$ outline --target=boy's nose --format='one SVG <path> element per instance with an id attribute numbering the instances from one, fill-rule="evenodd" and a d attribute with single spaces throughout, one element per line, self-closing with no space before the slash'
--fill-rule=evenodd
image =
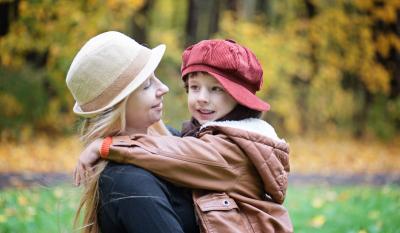
<path id="1" fill-rule="evenodd" d="M 201 89 L 198 96 L 197 101 L 202 102 L 208 102 L 209 100 L 209 94 L 207 90 L 208 89 L 202 88 L 204 89 Z"/>

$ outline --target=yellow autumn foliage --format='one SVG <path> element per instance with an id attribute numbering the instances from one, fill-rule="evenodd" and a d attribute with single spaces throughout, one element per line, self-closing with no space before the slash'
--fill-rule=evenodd
<path id="1" fill-rule="evenodd" d="M 400 54 L 400 36 L 394 31 L 377 28 L 378 23 L 393 27 L 398 22 L 399 0 L 380 1 L 368 0 L 308 1 L 315 8 L 310 13 L 304 0 L 267 1 L 268 9 L 255 9 L 255 15 L 249 18 L 241 7 L 235 12 L 222 7 L 219 13 L 219 30 L 212 38 L 230 38 L 250 48 L 257 56 L 263 65 L 265 81 L 260 96 L 272 105 L 271 111 L 263 117 L 269 121 L 283 134 L 293 135 L 316 131 L 354 131 L 366 134 L 373 131 L 386 137 L 393 137 L 398 131 L 400 96 L 394 92 L 395 64 L 385 64 L 385 59 L 392 59 L 394 53 Z M 107 30 L 116 30 L 131 34 L 133 21 L 145 28 L 149 47 L 162 43 L 167 44 L 167 52 L 156 74 L 170 86 L 170 97 L 166 97 L 165 121 L 176 127 L 188 116 L 185 106 L 186 95 L 179 80 L 180 61 L 185 42 L 185 29 L 188 17 L 188 1 L 158 0 L 150 2 L 146 0 L 114 0 L 58 1 L 18 1 L 18 17 L 14 18 L 6 35 L 0 37 L 0 72 L 7 69 L 17 73 L 31 66 L 43 73 L 41 83 L 46 95 L 39 104 L 43 104 L 40 113 L 30 117 L 28 104 L 24 104 L 20 95 L 0 86 L 0 103 L 12 107 L 0 114 L 0 119 L 8 119 L 19 114 L 26 115 L 20 128 L 35 130 L 49 129 L 64 132 L 63 126 L 72 125 L 76 119 L 71 110 L 74 102 L 65 85 L 65 76 L 71 61 L 78 50 L 90 37 Z M 138 10 L 150 3 L 150 10 L 145 14 L 139 14 Z"/>
<path id="2" fill-rule="evenodd" d="M 276 124 L 281 131 L 297 134 L 306 130 L 334 129 L 337 124 L 348 125 L 362 110 L 364 101 L 360 92 L 346 86 L 342 83 L 362 83 L 367 92 L 378 95 L 388 95 L 391 91 L 391 81 L 394 75 L 376 59 L 377 53 L 387 57 L 391 48 L 397 49 L 400 43 L 400 37 L 394 34 L 380 34 L 375 38 L 372 28 L 376 19 L 392 22 L 392 15 L 383 16 L 379 13 L 369 14 L 357 13 L 357 9 L 367 12 L 384 11 L 389 14 L 400 8 L 397 2 L 391 1 L 384 2 L 382 6 L 375 5 L 373 1 L 356 1 L 352 3 L 345 1 L 326 2 L 322 1 L 312 1 L 316 10 L 317 14 L 310 18 L 305 17 L 300 13 L 289 13 L 282 17 L 279 27 L 272 25 L 268 27 L 258 22 L 253 22 L 236 20 L 232 13 L 225 14 L 220 24 L 221 30 L 216 37 L 232 38 L 252 49 L 260 60 L 264 69 L 265 84 L 260 96 L 271 103 L 273 115 L 266 114 L 265 118 L 280 123 Z M 280 4 L 286 4 L 301 11 L 299 1 L 288 1 L 276 2 L 272 4 L 279 13 Z M 354 7 L 354 11 L 349 11 L 349 4 Z"/>
<path id="3" fill-rule="evenodd" d="M 9 117 L 11 118 L 16 116 L 22 112 L 22 107 L 20 103 L 15 98 L 15 97 L 5 93 L 0 93 L 0 105 L 2 109 L 2 114 L 7 117 Z"/>

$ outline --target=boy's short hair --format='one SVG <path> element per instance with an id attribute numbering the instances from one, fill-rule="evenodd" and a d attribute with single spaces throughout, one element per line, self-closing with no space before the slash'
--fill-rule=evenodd
<path id="1" fill-rule="evenodd" d="M 199 73 L 204 74 L 209 74 L 206 72 L 199 71 L 197 72 L 192 72 L 186 75 L 184 75 L 186 76 L 182 78 L 184 83 L 184 87 L 186 91 L 187 94 L 188 92 L 188 80 L 190 76 L 193 76 L 199 74 Z"/>

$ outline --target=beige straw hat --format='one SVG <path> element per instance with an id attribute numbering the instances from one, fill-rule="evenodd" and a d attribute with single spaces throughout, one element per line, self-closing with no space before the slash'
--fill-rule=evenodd
<path id="1" fill-rule="evenodd" d="M 77 114 L 84 117 L 92 117 L 115 105 L 128 96 L 150 76 L 156 69 L 165 51 L 165 45 L 161 44 L 153 49 L 149 49 L 139 44 L 134 40 L 120 32 L 110 31 L 98 35 L 90 39 L 80 50 L 75 57 L 68 71 L 66 79 L 66 83 L 76 102 L 73 111 Z"/>

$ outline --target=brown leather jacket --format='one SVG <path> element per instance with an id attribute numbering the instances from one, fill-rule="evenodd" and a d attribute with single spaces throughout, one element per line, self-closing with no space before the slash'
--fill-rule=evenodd
<path id="1" fill-rule="evenodd" d="M 263 233 L 276 232 L 294 232 L 288 212 L 282 205 L 287 187 L 287 177 L 289 170 L 289 150 L 288 145 L 277 137 L 273 128 L 267 123 L 258 119 L 248 119 L 240 121 L 211 122 L 203 126 L 199 134 L 199 138 L 189 137 L 180 138 L 171 136 L 160 136 L 138 135 L 114 137 L 110 149 L 109 160 L 125 163 L 132 163 L 147 169 L 164 178 L 176 184 L 194 189 L 193 198 L 201 232 L 236 232 L 240 233 L 253 232 Z"/>

